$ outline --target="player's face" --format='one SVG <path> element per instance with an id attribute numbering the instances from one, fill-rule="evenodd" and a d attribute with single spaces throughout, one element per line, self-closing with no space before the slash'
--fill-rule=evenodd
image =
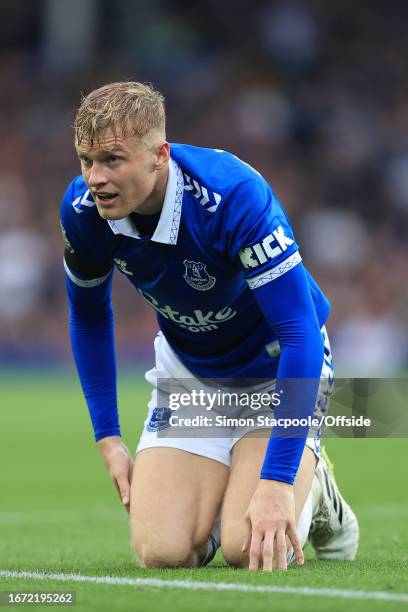
<path id="1" fill-rule="evenodd" d="M 138 212 L 142 214 L 152 214 L 159 211 L 163 204 L 168 172 L 169 146 L 165 141 L 156 139 L 156 144 L 148 144 L 135 137 L 115 138 L 111 131 L 109 129 L 92 148 L 87 147 L 86 141 L 76 148 L 81 164 L 82 174 L 94 198 L 98 211 L 102 218 L 112 220 L 122 219 L 132 212 Z"/>

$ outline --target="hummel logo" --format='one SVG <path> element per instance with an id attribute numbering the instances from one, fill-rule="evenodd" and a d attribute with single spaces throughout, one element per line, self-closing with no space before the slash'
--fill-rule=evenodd
<path id="1" fill-rule="evenodd" d="M 219 205 L 221 201 L 221 195 L 217 193 L 213 192 L 208 192 L 207 188 L 201 185 L 195 180 L 185 173 L 184 172 L 185 181 L 184 190 L 193 192 L 193 196 L 197 199 L 199 199 L 201 205 L 209 212 L 215 212 Z"/>
<path id="2" fill-rule="evenodd" d="M 88 199 L 88 195 L 90 194 L 90 190 L 87 190 L 83 195 L 78 197 L 72 203 L 74 210 L 77 214 L 80 214 L 85 211 L 83 211 L 83 207 L 91 207 L 95 206 L 95 201 L 94 203 L 93 199 Z"/>

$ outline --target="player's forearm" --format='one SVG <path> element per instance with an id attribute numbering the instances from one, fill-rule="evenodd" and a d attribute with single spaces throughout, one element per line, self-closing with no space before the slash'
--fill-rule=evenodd
<path id="1" fill-rule="evenodd" d="M 273 300 L 268 284 L 255 290 L 254 294 L 265 315 L 278 335 L 281 348 L 277 378 L 276 389 L 280 394 L 280 404 L 275 407 L 275 418 L 303 419 L 312 416 L 317 396 L 323 359 L 323 339 L 308 287 L 305 273 L 303 266 L 299 265 L 273 282 L 280 300 Z M 261 473 L 261 478 L 293 483 L 300 463 L 308 431 L 307 427 L 286 428 L 282 425 L 276 425 L 274 429 L 269 443 Z"/>
<path id="2" fill-rule="evenodd" d="M 98 287 L 84 290 L 68 284 L 68 291 L 70 311 L 70 335 L 73 354 L 80 380 L 91 418 L 96 440 L 111 436 L 120 435 L 117 402 L 116 379 L 116 365 L 114 343 L 114 328 L 112 307 L 107 287 Z"/>
<path id="3" fill-rule="evenodd" d="M 312 328 L 305 336 L 305 343 L 298 347 L 287 347 L 283 349 L 280 360 L 276 388 L 280 394 L 280 404 L 276 406 L 274 415 L 277 420 L 285 418 L 295 420 L 308 419 L 313 413 L 318 392 L 323 356 L 323 341 L 319 328 Z M 308 433 L 308 427 L 291 426 L 287 427 L 279 424 L 274 427 L 268 446 L 260 478 L 280 481 L 293 484 L 299 467 Z"/>

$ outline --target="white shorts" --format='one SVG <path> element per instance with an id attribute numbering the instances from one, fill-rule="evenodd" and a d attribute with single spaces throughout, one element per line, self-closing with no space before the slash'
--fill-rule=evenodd
<path id="1" fill-rule="evenodd" d="M 181 362 L 169 345 L 163 334 L 159 332 L 155 339 L 155 367 L 145 373 L 145 378 L 153 387 L 148 407 L 148 412 L 136 452 L 149 448 L 162 447 L 175 448 L 215 460 L 230 467 L 232 447 L 245 435 L 260 429 L 258 425 L 252 426 L 246 422 L 242 424 L 242 419 L 233 420 L 237 426 L 217 426 L 216 435 L 212 435 L 214 428 L 202 435 L 195 433 L 177 437 L 177 432 L 169 424 L 169 416 L 174 413 L 168 408 L 171 404 L 169 394 L 163 393 L 162 383 L 167 379 L 178 381 L 188 393 L 193 386 L 214 394 L 215 388 L 196 378 Z M 324 339 L 324 356 L 319 389 L 314 415 L 319 418 L 326 414 L 333 385 L 333 373 L 332 358 L 329 340 L 324 325 L 321 331 Z M 306 445 L 312 449 L 318 459 L 320 455 L 320 430 L 313 437 L 307 438 Z M 217 414 L 229 417 L 233 414 L 242 415 L 242 408 L 238 406 L 225 406 L 216 410 Z M 256 413 L 257 417 L 270 417 L 274 415 L 270 406 L 258 409 Z M 256 390 L 272 392 L 275 387 L 275 380 L 271 380 Z M 183 414 L 182 408 L 177 411 L 177 418 Z M 192 414 L 190 406 L 188 416 Z M 265 435 L 265 431 L 259 433 Z"/>

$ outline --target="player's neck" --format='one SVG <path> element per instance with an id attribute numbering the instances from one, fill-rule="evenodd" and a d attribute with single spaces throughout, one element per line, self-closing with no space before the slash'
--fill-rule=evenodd
<path id="1" fill-rule="evenodd" d="M 168 163 L 162 169 L 158 171 L 157 181 L 148 199 L 144 203 L 136 212 L 142 215 L 153 215 L 161 211 L 164 202 L 169 173 Z"/>

